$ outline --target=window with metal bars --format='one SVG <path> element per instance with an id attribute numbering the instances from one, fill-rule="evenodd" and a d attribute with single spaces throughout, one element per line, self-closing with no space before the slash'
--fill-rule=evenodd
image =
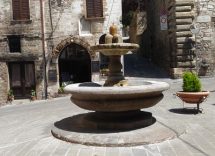
<path id="1" fill-rule="evenodd" d="M 8 38 L 9 49 L 11 53 L 19 52 L 20 54 L 21 50 L 21 45 L 20 36 L 18 35 L 11 35 L 6 37 Z"/>
<path id="2" fill-rule="evenodd" d="M 86 14 L 87 18 L 102 18 L 103 16 L 103 0 L 86 0 Z"/>
<path id="3" fill-rule="evenodd" d="M 30 20 L 30 15 L 29 4 L 29 0 L 12 0 L 13 17 L 13 20 Z"/>

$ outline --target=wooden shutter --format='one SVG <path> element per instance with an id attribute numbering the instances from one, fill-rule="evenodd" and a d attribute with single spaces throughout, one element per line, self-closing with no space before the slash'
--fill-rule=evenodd
<path id="1" fill-rule="evenodd" d="M 87 18 L 94 18 L 103 17 L 103 5 L 102 0 L 86 0 L 86 4 Z"/>
<path id="2" fill-rule="evenodd" d="M 21 10 L 22 8 L 21 13 L 21 20 L 29 20 L 30 19 L 29 4 L 29 0 L 21 0 Z"/>
<path id="3" fill-rule="evenodd" d="M 86 0 L 86 8 L 87 14 L 87 18 L 91 18 L 94 17 L 94 6 L 93 8 L 94 4 L 94 0 Z"/>
<path id="4" fill-rule="evenodd" d="M 102 0 L 94 0 L 94 11 L 95 17 L 103 17 L 103 7 Z"/>
<path id="5" fill-rule="evenodd" d="M 30 19 L 29 4 L 29 0 L 12 0 L 13 15 L 13 19 L 16 20 L 28 20 Z"/>
<path id="6" fill-rule="evenodd" d="M 19 20 L 20 18 L 20 12 L 21 8 L 20 4 L 20 0 L 14 0 L 12 1 L 13 15 L 13 20 Z"/>

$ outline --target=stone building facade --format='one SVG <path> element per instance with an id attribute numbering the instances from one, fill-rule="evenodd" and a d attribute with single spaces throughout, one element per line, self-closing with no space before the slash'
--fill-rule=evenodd
<path id="1" fill-rule="evenodd" d="M 143 54 L 153 60 L 157 64 L 167 70 L 172 78 L 177 78 L 181 77 L 184 71 L 191 70 L 197 72 L 199 76 L 214 76 L 215 54 L 215 49 L 214 45 L 215 37 L 214 28 L 215 2 L 212 0 L 159 0 L 161 1 L 154 0 L 146 1 L 147 23 L 147 28 L 145 32 L 142 36 L 143 48 Z M 164 14 L 165 20 L 163 22 L 167 24 L 167 28 L 162 30 L 162 23 L 161 18 Z M 191 30 L 196 31 L 193 34 Z"/>
<path id="2" fill-rule="evenodd" d="M 99 73 L 98 65 L 99 63 L 99 56 L 90 50 L 90 46 L 98 43 L 100 37 L 108 31 L 109 26 L 113 23 L 120 25 L 121 11 L 121 1 L 103 0 L 17 0 L 2 0 L 0 3 L 0 85 L 0 105 L 3 105 L 7 99 L 7 94 L 10 89 L 12 89 L 16 99 L 21 98 L 29 98 L 32 90 L 35 90 L 38 99 L 55 96 L 61 86 L 65 83 L 72 81 L 76 82 L 88 80 L 88 81 L 97 80 Z M 77 69 L 78 70 L 69 68 L 72 64 L 68 62 L 72 62 Z M 88 74 L 83 75 L 83 71 Z"/>
<path id="3" fill-rule="evenodd" d="M 54 97 L 60 87 L 68 83 L 87 81 L 95 81 L 99 79 L 99 62 L 100 56 L 90 50 L 90 46 L 98 43 L 102 41 L 103 34 L 107 33 L 109 26 L 113 23 L 121 26 L 122 5 L 130 5 L 129 0 L 121 0 L 117 1 L 109 0 L 1 0 L 0 5 L 0 106 L 7 101 L 7 93 L 10 89 L 14 90 L 15 98 L 29 98 L 31 90 L 35 90 L 38 99 L 49 97 Z M 168 71 L 173 79 L 180 77 L 185 70 L 191 70 L 195 71 L 201 76 L 210 76 L 214 74 L 214 49 L 215 35 L 214 31 L 215 13 L 215 0 L 138 0 L 137 11 L 135 11 L 135 17 L 131 23 L 131 25 L 132 34 L 136 36 L 131 36 L 132 42 L 138 42 L 141 46 L 140 53 Z M 190 31 L 194 27 L 195 35 Z M 139 23 L 143 23 L 139 28 Z"/>

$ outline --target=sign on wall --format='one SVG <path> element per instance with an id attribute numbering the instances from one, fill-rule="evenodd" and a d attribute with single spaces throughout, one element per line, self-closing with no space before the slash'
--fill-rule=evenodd
<path id="1" fill-rule="evenodd" d="M 165 7 L 165 1 L 162 0 L 161 2 L 160 13 L 160 26 L 161 30 L 167 30 L 168 29 L 167 20 L 167 11 Z"/>
<path id="2" fill-rule="evenodd" d="M 160 18 L 160 26 L 161 30 L 167 30 L 168 29 L 167 20 L 167 15 L 161 15 Z"/>
<path id="3" fill-rule="evenodd" d="M 49 69 L 48 74 L 49 81 L 56 82 L 57 82 L 57 71 L 55 70 L 50 70 Z"/>

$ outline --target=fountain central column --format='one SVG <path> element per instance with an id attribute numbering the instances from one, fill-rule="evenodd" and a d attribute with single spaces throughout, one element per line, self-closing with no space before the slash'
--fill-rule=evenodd
<path id="1" fill-rule="evenodd" d="M 123 86 L 126 82 L 122 80 L 126 80 L 125 79 L 123 75 L 122 68 L 121 59 L 121 55 L 118 54 L 113 50 L 113 54 L 114 53 L 117 55 L 109 55 L 109 66 L 108 64 L 109 72 L 108 77 L 106 81 L 105 82 L 104 86 L 112 86 L 116 85 Z M 105 43 L 108 44 L 117 43 L 121 43 L 123 42 L 121 37 L 117 32 L 117 27 L 113 24 L 109 29 L 109 34 L 106 35 L 105 39 Z"/>
<path id="2" fill-rule="evenodd" d="M 119 82 L 123 82 L 121 81 L 126 79 L 124 78 L 122 70 L 121 57 L 120 55 L 111 55 L 113 56 L 109 56 L 109 62 L 110 60 L 109 64 L 108 69 L 109 67 L 109 74 L 107 80 L 105 82 L 104 86 L 111 86 L 121 83 Z"/>

